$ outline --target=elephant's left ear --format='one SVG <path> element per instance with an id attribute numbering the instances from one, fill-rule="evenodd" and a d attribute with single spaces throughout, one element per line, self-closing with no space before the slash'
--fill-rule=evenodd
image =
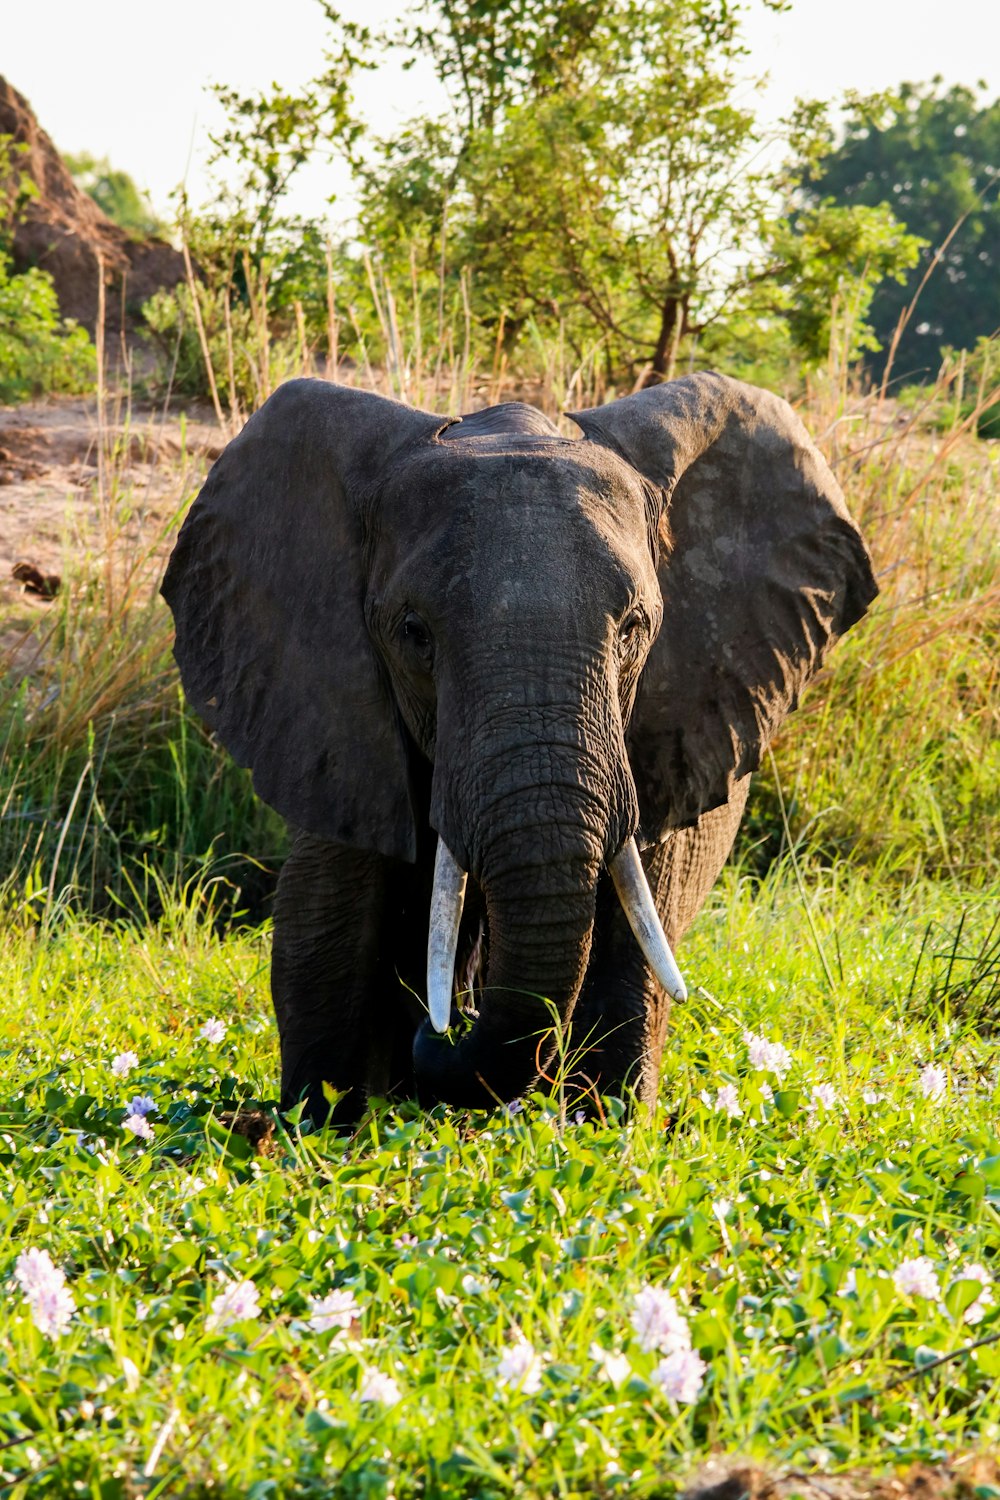
<path id="1" fill-rule="evenodd" d="M 685 377 L 574 416 L 588 439 L 613 449 L 664 492 L 673 542 L 658 566 L 665 617 L 642 676 L 628 735 L 629 753 L 639 798 L 642 836 L 654 842 L 729 799 L 735 782 L 758 767 L 761 755 L 833 641 L 860 618 L 877 592 L 869 554 L 830 470 L 788 403 L 761 389 L 707 372 Z"/>

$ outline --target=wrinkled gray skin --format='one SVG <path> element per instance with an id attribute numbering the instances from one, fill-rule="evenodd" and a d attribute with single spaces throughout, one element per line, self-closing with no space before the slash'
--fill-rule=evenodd
<path id="1" fill-rule="evenodd" d="M 876 591 L 866 550 L 831 474 L 788 405 L 765 392 L 709 373 L 687 377 L 574 417 L 585 437 L 567 440 L 535 409 L 510 403 L 452 423 L 373 395 L 310 380 L 282 386 L 222 454 L 183 527 L 163 585 L 177 623 L 176 652 L 188 696 L 296 833 L 275 902 L 272 990 L 281 1043 L 283 1107 L 305 1097 L 314 1120 L 326 1115 L 323 1082 L 346 1092 L 335 1117 L 354 1120 L 369 1095 L 413 1095 L 475 1108 L 513 1099 L 551 1071 L 555 1007 L 580 1089 L 654 1103 L 669 1010 L 620 909 L 605 866 L 635 834 L 669 941 L 676 945 L 697 913 L 733 843 L 759 756 L 833 640 L 860 617 Z M 432 871 L 438 834 L 470 876 L 456 969 L 456 990 L 472 989 L 478 1017 L 463 1035 L 430 1032 L 422 1005 Z"/>

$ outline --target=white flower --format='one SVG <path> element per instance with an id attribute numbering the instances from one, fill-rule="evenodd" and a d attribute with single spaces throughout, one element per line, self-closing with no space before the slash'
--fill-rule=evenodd
<path id="1" fill-rule="evenodd" d="M 992 1293 L 992 1279 L 987 1269 L 981 1263 L 969 1263 L 957 1270 L 956 1279 L 978 1281 L 984 1289 L 964 1312 L 964 1322 L 971 1325 L 978 1324 L 983 1318 L 988 1307 L 995 1305 Z"/>
<path id="2" fill-rule="evenodd" d="M 138 1139 L 150 1141 L 154 1138 L 154 1130 L 144 1113 L 130 1113 L 123 1122 L 123 1128 Z"/>
<path id="3" fill-rule="evenodd" d="M 919 1078 L 919 1086 L 922 1096 L 932 1102 L 938 1102 L 944 1098 L 947 1090 L 947 1072 L 942 1068 L 928 1063 L 921 1071 Z"/>
<path id="4" fill-rule="evenodd" d="M 714 1108 L 716 1112 L 725 1112 L 728 1117 L 732 1119 L 742 1115 L 742 1111 L 739 1101 L 738 1091 L 734 1085 L 726 1084 L 718 1088 Z"/>
<path id="5" fill-rule="evenodd" d="M 757 1034 L 747 1031 L 742 1037 L 748 1049 L 748 1056 L 751 1066 L 758 1071 L 772 1072 L 781 1080 L 792 1064 L 791 1054 L 785 1046 L 778 1042 L 770 1042 Z"/>
<path id="6" fill-rule="evenodd" d="M 701 1389 L 706 1369 L 705 1363 L 697 1353 L 690 1349 L 678 1349 L 659 1362 L 650 1377 L 651 1383 L 659 1387 L 667 1398 L 675 1402 L 689 1404 L 696 1401 Z"/>
<path id="7" fill-rule="evenodd" d="M 333 1329 L 347 1330 L 355 1320 L 359 1319 L 362 1311 L 352 1290 L 336 1290 L 321 1298 L 309 1298 L 310 1315 L 308 1320 L 309 1326 L 314 1333 L 321 1334 Z"/>
<path id="8" fill-rule="evenodd" d="M 848 1269 L 842 1280 L 839 1290 L 841 1295 L 856 1295 L 857 1291 L 856 1270 L 852 1267 Z"/>
<path id="9" fill-rule="evenodd" d="M 533 1347 L 523 1336 L 519 1335 L 515 1342 L 505 1351 L 498 1362 L 497 1377 L 501 1386 L 509 1387 L 530 1395 L 535 1394 L 541 1387 L 541 1362 Z"/>
<path id="10" fill-rule="evenodd" d="M 213 1045 L 220 1043 L 224 1040 L 227 1029 L 226 1025 L 219 1018 L 209 1018 L 203 1025 L 198 1034 L 199 1038 Z"/>
<path id="11" fill-rule="evenodd" d="M 673 1297 L 664 1289 L 646 1285 L 635 1296 L 631 1322 L 641 1349 L 645 1351 L 656 1349 L 667 1354 L 690 1348 L 690 1333 L 686 1319 L 679 1311 Z"/>
<path id="12" fill-rule="evenodd" d="M 126 1113 L 130 1115 L 147 1115 L 158 1110 L 153 1097 L 137 1095 L 130 1100 L 126 1107 Z"/>
<path id="13" fill-rule="evenodd" d="M 487 1285 L 471 1274 L 467 1273 L 462 1277 L 461 1286 L 464 1293 L 469 1296 L 476 1296 L 484 1294 L 487 1290 Z"/>
<path id="14" fill-rule="evenodd" d="M 123 1078 L 140 1065 L 138 1055 L 133 1051 L 125 1051 L 115 1055 L 110 1064 L 111 1073 L 116 1077 Z"/>
<path id="15" fill-rule="evenodd" d="M 774 1097 L 774 1093 L 772 1087 L 766 1082 L 758 1083 L 758 1089 L 762 1099 L 769 1104 L 773 1103 Z"/>
<path id="16" fill-rule="evenodd" d="M 631 1375 L 631 1363 L 626 1355 L 606 1350 L 595 1342 L 590 1345 L 590 1355 L 597 1365 L 603 1378 L 616 1387 L 622 1384 Z"/>
<path id="17" fill-rule="evenodd" d="M 140 1372 L 135 1362 L 127 1356 L 121 1355 L 120 1361 L 127 1390 L 131 1392 L 136 1390 L 141 1382 Z"/>
<path id="18" fill-rule="evenodd" d="M 830 1083 L 821 1083 L 811 1086 L 811 1098 L 812 1102 L 810 1107 L 814 1110 L 818 1109 L 829 1110 L 833 1109 L 837 1101 L 836 1091 Z"/>
<path id="19" fill-rule="evenodd" d="M 395 1379 L 373 1368 L 365 1369 L 358 1398 L 362 1402 L 374 1402 L 387 1406 L 395 1405 L 401 1398 L 401 1391 Z"/>
<path id="20" fill-rule="evenodd" d="M 893 1273 L 893 1281 L 898 1294 L 906 1296 L 916 1296 L 933 1301 L 940 1301 L 941 1291 L 936 1272 L 930 1259 L 924 1256 L 904 1260 Z"/>
<path id="21" fill-rule="evenodd" d="M 47 1251 L 30 1248 L 19 1255 L 15 1263 L 14 1276 L 25 1295 L 35 1326 L 43 1333 L 52 1338 L 58 1337 L 68 1329 L 75 1310 L 75 1299 L 67 1286 L 63 1271 L 53 1263 Z"/>
<path id="22" fill-rule="evenodd" d="M 206 1320 L 206 1330 L 211 1331 L 221 1330 L 241 1321 L 258 1318 L 259 1314 L 259 1292 L 252 1281 L 246 1280 L 229 1284 L 214 1297 L 211 1310 Z"/>

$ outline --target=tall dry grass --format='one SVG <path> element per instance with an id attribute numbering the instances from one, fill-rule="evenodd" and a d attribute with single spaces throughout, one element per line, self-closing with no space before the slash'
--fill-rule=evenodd
<path id="1" fill-rule="evenodd" d="M 927 872 L 969 880 L 998 871 L 1000 540 L 996 498 L 1000 445 L 974 438 L 975 416 L 942 424 L 942 412 L 954 412 L 954 377 L 946 372 L 920 403 L 903 407 L 885 389 L 865 392 L 837 357 L 800 402 L 802 416 L 828 455 L 871 544 L 882 593 L 866 621 L 846 638 L 777 743 L 775 759 L 760 775 L 744 837 L 743 856 L 764 865 L 791 839 L 822 854 L 873 864 L 884 874 Z M 170 652 L 170 618 L 156 590 L 174 532 L 203 477 L 206 461 L 184 449 L 182 420 L 132 408 L 128 379 L 112 390 L 102 367 L 96 397 L 98 528 L 66 568 L 66 586 L 41 629 L 15 644 L 0 665 L 0 848 L 9 910 L 50 918 L 69 901 L 121 910 L 153 909 L 163 888 L 210 875 L 229 882 L 233 902 L 257 910 L 283 851 L 281 823 L 254 799 L 247 776 L 233 765 L 184 706 Z M 450 414 L 512 397 L 530 400 L 555 417 L 573 406 L 596 404 L 605 396 L 597 350 L 583 362 L 536 332 L 530 375 L 508 370 L 499 337 L 491 360 L 478 361 L 467 314 L 428 330 L 371 266 L 371 289 L 389 359 L 344 361 L 339 354 L 339 313 L 332 287 L 323 346 L 310 348 L 302 329 L 296 366 L 273 357 L 265 293 L 255 298 L 254 377 L 263 398 L 280 373 L 322 374 Z M 222 378 L 214 387 L 221 443 L 246 414 Z M 150 470 L 134 461 L 142 449 L 161 453 L 155 469 L 160 504 L 149 504 Z"/>
<path id="2" fill-rule="evenodd" d="M 891 395 L 891 365 L 880 388 L 863 391 L 855 373 L 833 358 L 823 378 L 812 381 L 801 411 L 837 475 L 871 548 L 881 592 L 868 617 L 843 640 L 799 713 L 789 720 L 777 744 L 775 762 L 760 777 L 753 814 L 773 827 L 779 782 L 791 807 L 793 829 L 816 845 L 910 876 L 922 870 L 967 878 L 997 870 L 1000 848 L 1000 444 L 975 437 L 979 419 L 1000 398 L 1000 387 L 982 385 L 962 418 L 954 396 L 959 362 L 945 364 L 936 382 L 904 404 Z"/>

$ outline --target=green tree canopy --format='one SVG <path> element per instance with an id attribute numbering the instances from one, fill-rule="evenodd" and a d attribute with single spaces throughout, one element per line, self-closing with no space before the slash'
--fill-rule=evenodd
<path id="1" fill-rule="evenodd" d="M 857 222 L 853 207 L 825 220 L 825 256 L 834 244 L 846 249 L 836 268 L 819 266 L 815 218 L 804 228 L 781 212 L 798 180 L 787 161 L 780 165 L 745 98 L 744 4 L 711 0 L 424 0 L 391 38 L 410 57 L 426 54 L 448 91 L 452 107 L 442 118 L 418 120 L 379 146 L 364 168 L 363 236 L 401 274 L 417 243 L 428 267 L 472 268 L 474 306 L 484 322 L 502 325 L 509 341 L 530 323 L 556 319 L 579 354 L 601 343 L 611 369 L 648 367 L 659 378 L 697 342 L 714 341 L 727 322 L 766 314 L 793 337 L 808 325 L 807 358 L 823 358 L 816 331 L 829 327 L 830 288 L 845 278 L 867 278 L 857 329 L 859 347 L 872 340 L 863 317 L 876 275 L 892 274 L 913 257 L 913 247 L 891 216 Z M 822 146 L 820 113 L 802 108 L 781 129 L 805 172 Z M 791 321 L 789 299 L 778 293 L 797 274 L 799 294 Z"/>
<path id="2" fill-rule="evenodd" d="M 883 282 L 872 299 L 870 318 L 881 351 L 868 354 L 869 362 L 881 374 L 899 319 L 921 289 L 912 315 L 902 331 L 892 364 L 896 377 L 931 378 L 938 372 L 942 345 L 972 349 L 979 338 L 1000 330 L 1000 100 L 982 106 L 975 90 L 957 85 L 946 89 L 939 77 L 928 85 L 904 84 L 894 99 L 858 100 L 848 120 L 843 141 L 821 164 L 806 193 L 815 204 L 827 199 L 847 207 L 889 205 L 894 215 L 926 243 L 914 268 L 901 283 Z"/>

